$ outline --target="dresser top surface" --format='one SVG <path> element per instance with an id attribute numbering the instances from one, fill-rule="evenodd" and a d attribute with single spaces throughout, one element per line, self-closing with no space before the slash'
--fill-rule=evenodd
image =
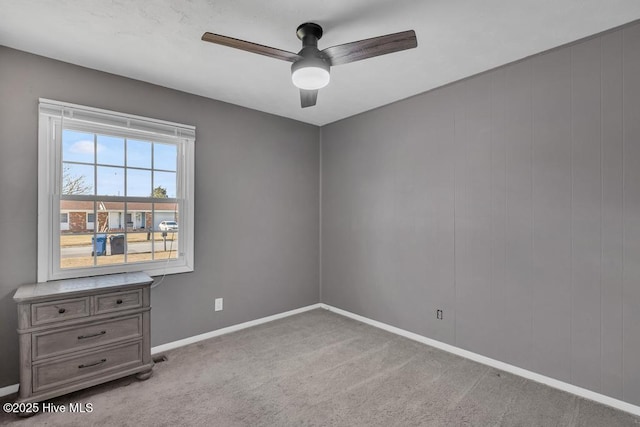
<path id="1" fill-rule="evenodd" d="M 149 275 L 143 272 L 133 272 L 72 279 L 68 279 L 43 283 L 28 284 L 20 286 L 14 295 L 13 299 L 17 302 L 25 302 L 47 298 L 58 297 L 66 297 L 89 292 L 93 292 L 132 286 L 149 284 L 154 281 Z"/>

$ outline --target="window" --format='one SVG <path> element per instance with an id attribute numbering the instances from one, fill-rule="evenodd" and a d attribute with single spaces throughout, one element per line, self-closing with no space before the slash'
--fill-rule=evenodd
<path id="1" fill-rule="evenodd" d="M 39 170 L 38 281 L 142 270 L 154 275 L 193 271 L 193 181 L 195 128 L 189 126 L 76 105 L 41 99 L 39 111 Z M 180 225 L 163 231 L 160 223 L 173 221 Z"/>
<path id="2" fill-rule="evenodd" d="M 94 230 L 95 222 L 95 213 L 91 212 L 87 212 L 86 215 L 86 230 L 89 231 Z"/>
<path id="3" fill-rule="evenodd" d="M 69 228 L 69 224 L 68 213 L 60 213 L 60 230 L 63 231 L 68 230 Z"/>

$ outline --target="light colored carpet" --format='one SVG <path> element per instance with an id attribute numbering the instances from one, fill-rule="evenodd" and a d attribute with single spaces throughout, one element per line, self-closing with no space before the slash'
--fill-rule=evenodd
<path id="1" fill-rule="evenodd" d="M 184 425 L 221 426 L 570 426 L 640 426 L 640 418 L 485 366 L 392 334 L 324 310 L 318 309 L 167 352 L 168 361 L 156 365 L 152 379 L 140 382 L 131 377 L 55 399 L 54 403 L 67 405 L 71 402 L 92 403 L 95 410 L 89 414 L 42 413 L 25 420 L 0 414 L 0 424 L 62 426 L 180 426 Z"/>

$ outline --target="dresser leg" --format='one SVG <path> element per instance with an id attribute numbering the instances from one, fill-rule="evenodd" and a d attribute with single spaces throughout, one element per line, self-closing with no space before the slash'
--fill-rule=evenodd
<path id="1" fill-rule="evenodd" d="M 149 370 L 141 372 L 137 374 L 136 373 L 136 378 L 139 380 L 143 381 L 149 379 L 152 375 L 153 372 L 152 369 L 149 369 Z"/>

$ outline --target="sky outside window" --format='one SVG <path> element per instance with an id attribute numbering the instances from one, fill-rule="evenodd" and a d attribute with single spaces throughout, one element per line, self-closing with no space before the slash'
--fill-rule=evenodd
<path id="1" fill-rule="evenodd" d="M 63 161 L 69 161 L 87 163 L 94 163 L 94 135 L 90 133 L 84 133 L 68 130 L 63 130 L 63 141 L 62 145 Z"/>
<path id="2" fill-rule="evenodd" d="M 150 169 L 152 165 L 151 163 L 152 155 L 152 144 L 151 142 L 129 139 L 127 142 L 127 166 L 132 167 L 146 168 Z"/>
<path id="3" fill-rule="evenodd" d="M 171 171 L 176 171 L 177 147 L 174 145 L 158 143 L 154 143 L 154 169 L 159 169 Z"/>
<path id="4" fill-rule="evenodd" d="M 114 137 L 113 136 L 97 135 L 97 163 L 102 164 L 118 166 L 124 166 L 125 157 L 124 154 L 124 138 Z"/>

